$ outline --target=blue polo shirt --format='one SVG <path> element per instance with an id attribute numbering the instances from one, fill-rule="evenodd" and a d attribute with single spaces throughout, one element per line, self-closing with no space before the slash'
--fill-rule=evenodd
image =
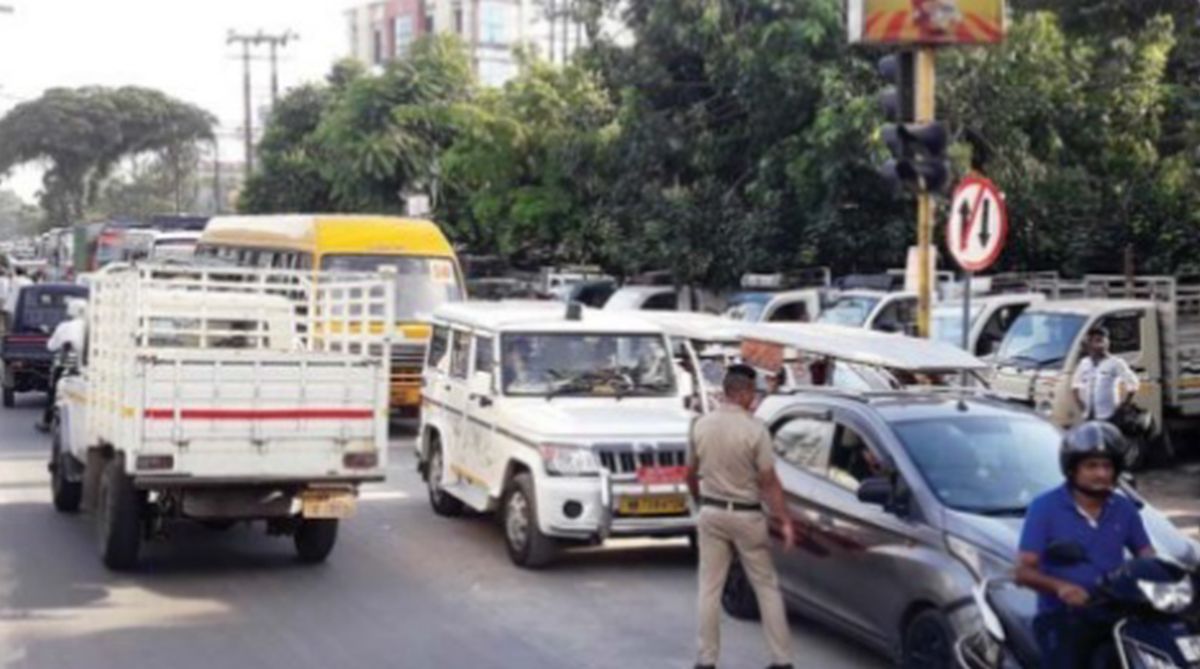
<path id="1" fill-rule="evenodd" d="M 1066 484 L 1037 497 L 1028 509 L 1019 544 L 1019 551 L 1038 554 L 1041 571 L 1052 577 L 1076 584 L 1092 592 L 1102 577 L 1124 564 L 1126 548 L 1135 555 L 1151 545 L 1141 517 L 1135 504 L 1122 494 L 1115 493 L 1109 497 L 1098 520 L 1094 524 L 1077 506 Z M 1045 553 L 1047 548 L 1057 541 L 1073 541 L 1081 544 L 1088 559 L 1081 564 L 1065 566 L 1047 564 Z M 1052 594 L 1039 593 L 1038 612 L 1043 613 L 1065 609 L 1067 605 Z"/>

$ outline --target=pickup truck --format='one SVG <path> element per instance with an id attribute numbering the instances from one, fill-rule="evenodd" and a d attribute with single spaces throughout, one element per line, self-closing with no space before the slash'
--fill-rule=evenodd
<path id="1" fill-rule="evenodd" d="M 1124 276 L 1092 275 L 1082 279 L 1082 298 L 1049 301 L 1031 306 L 1012 325 L 997 351 L 993 390 L 1028 405 L 1062 426 L 1072 425 L 1081 418 L 1070 387 L 1077 365 L 1084 356 L 1083 343 L 1088 329 L 1101 325 L 1110 331 L 1111 353 L 1126 360 L 1141 379 L 1135 403 L 1150 414 L 1151 426 L 1146 437 L 1133 439 L 1131 461 L 1136 467 L 1153 455 L 1169 458 L 1174 454 L 1169 430 L 1175 423 L 1200 416 L 1200 282 L 1165 276 L 1145 276 L 1128 279 Z"/>
<path id="2" fill-rule="evenodd" d="M 87 298 L 87 287 L 62 283 L 28 285 L 21 289 L 9 327 L 0 340 L 0 362 L 3 366 L 2 399 L 4 408 L 13 408 L 17 392 L 49 391 L 53 355 L 45 346 L 58 324 L 67 318 L 66 301 L 70 298 Z"/>
<path id="3" fill-rule="evenodd" d="M 52 428 L 50 471 L 54 507 L 64 513 L 86 508 L 94 515 L 102 562 L 114 570 L 134 567 L 143 541 L 161 535 L 165 523 L 184 518 L 220 528 L 241 521 L 264 521 L 270 535 L 292 535 L 299 558 L 308 563 L 324 561 L 335 544 L 339 520 L 353 514 L 359 484 L 384 480 L 386 459 L 390 338 L 394 282 L 374 274 L 322 274 L 269 270 L 114 265 L 94 275 L 87 313 L 88 340 L 79 369 L 61 378 Z"/>

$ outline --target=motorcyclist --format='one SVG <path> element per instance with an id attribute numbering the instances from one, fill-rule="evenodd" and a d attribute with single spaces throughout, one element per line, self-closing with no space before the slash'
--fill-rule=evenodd
<path id="1" fill-rule="evenodd" d="M 1020 541 L 1016 581 L 1039 592 L 1038 612 L 1033 625 L 1045 667 L 1061 668 L 1092 667 L 1096 652 L 1109 637 L 1114 621 L 1104 619 L 1093 610 L 1085 609 L 1102 577 L 1125 562 L 1125 549 L 1140 557 L 1153 557 L 1154 551 L 1136 506 L 1126 496 L 1114 494 L 1124 462 L 1125 439 L 1113 425 L 1102 421 L 1088 421 L 1065 435 L 1059 459 L 1066 483 L 1037 497 L 1029 507 Z M 1071 564 L 1056 564 L 1046 553 L 1057 542 L 1073 542 L 1082 548 L 1085 559 Z"/>
<path id="2" fill-rule="evenodd" d="M 55 410 L 57 384 L 64 370 L 63 361 L 66 354 L 81 355 L 83 350 L 86 330 L 86 322 L 85 317 L 86 301 L 76 298 L 66 298 L 67 319 L 58 324 L 47 343 L 47 350 L 56 355 L 52 368 L 46 407 L 40 422 L 35 425 L 40 431 L 49 431 Z"/>

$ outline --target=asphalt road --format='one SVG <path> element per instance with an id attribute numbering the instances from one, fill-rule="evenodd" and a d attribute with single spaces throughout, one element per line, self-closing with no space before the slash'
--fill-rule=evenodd
<path id="1" fill-rule="evenodd" d="M 45 461 L 49 440 L 33 429 L 41 397 L 26 396 L 17 410 L 0 410 L 0 668 L 9 669 L 168 667 L 172 669 L 335 668 L 663 668 L 691 666 L 694 652 L 695 571 L 683 542 L 631 542 L 571 553 L 546 572 L 523 572 L 509 564 L 498 529 L 490 518 L 441 519 L 430 512 L 405 439 L 392 441 L 390 481 L 365 491 L 357 516 L 342 524 L 338 545 L 327 564 L 313 567 L 296 564 L 290 540 L 268 537 L 255 526 L 219 532 L 185 524 L 173 527 L 169 539 L 148 545 L 137 573 L 111 574 L 98 562 L 89 517 L 57 515 L 50 505 Z M 827 630 L 801 619 L 792 619 L 798 666 L 825 669 L 878 667 L 887 664 Z M 723 626 L 723 666 L 737 669 L 766 666 L 767 658 L 758 625 L 726 619 Z"/>

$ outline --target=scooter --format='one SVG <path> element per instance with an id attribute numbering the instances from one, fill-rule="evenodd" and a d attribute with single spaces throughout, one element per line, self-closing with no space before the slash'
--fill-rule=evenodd
<path id="1" fill-rule="evenodd" d="M 1129 561 L 1105 577 L 1094 591 L 1088 607 L 1107 619 L 1115 620 L 1111 641 L 1096 650 L 1097 655 L 1108 658 L 1108 666 L 1123 669 L 1186 669 L 1200 667 L 1200 602 L 1195 596 L 1197 575 L 1172 562 L 1159 558 L 1137 558 Z M 1018 588 L 1011 578 L 986 579 L 975 587 L 973 595 L 983 622 L 983 629 L 960 638 L 954 646 L 960 668 L 968 669 L 1032 669 L 1043 666 L 1032 631 L 1033 612 L 1027 590 Z M 1085 560 L 1082 549 L 1077 543 L 1051 545 L 1047 554 L 1051 561 L 1061 564 L 1077 564 Z"/>

